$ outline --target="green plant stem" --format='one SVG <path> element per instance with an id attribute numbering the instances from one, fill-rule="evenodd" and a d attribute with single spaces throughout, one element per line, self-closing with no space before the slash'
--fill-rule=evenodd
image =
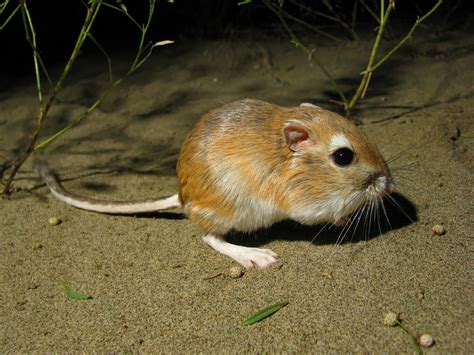
<path id="1" fill-rule="evenodd" d="M 300 7 L 300 8 L 317 16 L 318 16 L 331 20 L 335 22 L 338 22 L 338 19 L 335 17 L 319 11 L 317 11 L 309 7 L 299 3 L 298 1 L 292 0 L 288 0 L 288 1 L 296 6 Z"/>
<path id="2" fill-rule="evenodd" d="M 153 49 L 159 44 L 150 45 L 144 49 L 143 46 L 147 32 L 152 21 L 155 8 L 155 1 L 151 0 L 150 3 L 148 18 L 146 23 L 144 26 L 140 26 L 141 38 L 137 54 L 127 73 L 123 76 L 111 84 L 104 92 L 85 112 L 80 115 L 72 122 L 62 129 L 51 136 L 43 140 L 33 148 L 36 151 L 45 147 L 59 137 L 77 125 L 82 121 L 94 110 L 99 106 L 112 90 L 116 87 L 126 78 L 142 66 L 152 53 Z M 129 15 L 119 8 L 111 6 L 108 6 L 127 15 Z M 109 64 L 110 66 L 110 58 L 106 55 L 105 51 L 103 51 L 107 58 Z M 111 75 L 111 69 L 109 65 L 109 75 Z M 147 50 L 149 51 L 143 56 L 143 53 Z"/>
<path id="3" fill-rule="evenodd" d="M 349 116 L 350 113 L 355 104 L 362 95 L 366 90 L 373 71 L 372 67 L 382 36 L 384 30 L 390 14 L 394 3 L 390 0 L 388 6 L 386 10 L 384 8 L 384 1 L 386 0 L 381 0 L 381 5 L 380 24 L 374 44 L 370 55 L 368 64 L 366 69 L 363 73 L 363 76 L 358 88 L 346 107 L 346 112 Z"/>
<path id="4" fill-rule="evenodd" d="M 122 3 L 120 7 L 116 7 L 101 1 L 91 1 L 87 7 L 87 14 L 74 48 L 69 59 L 56 83 L 52 88 L 45 106 L 43 100 L 43 90 L 41 85 L 40 66 L 51 84 L 51 81 L 45 67 L 37 50 L 36 41 L 36 35 L 30 15 L 26 5 L 26 0 L 20 0 L 20 6 L 23 11 L 24 24 L 27 38 L 32 48 L 34 56 L 35 72 L 40 105 L 40 110 L 36 122 L 36 126 L 27 148 L 21 156 L 15 160 L 5 162 L 2 166 L 2 173 L 7 169 L 11 168 L 11 172 L 3 190 L 3 195 L 7 197 L 10 193 L 10 186 L 17 172 L 23 164 L 33 152 L 46 146 L 53 141 L 78 124 L 100 105 L 107 95 L 127 77 L 141 67 L 151 54 L 156 46 L 172 43 L 171 41 L 164 41 L 153 44 L 144 45 L 147 32 L 151 24 L 155 8 L 156 0 L 149 0 L 149 13 L 145 25 L 141 26 L 133 17 L 128 14 L 126 7 Z M 106 57 L 109 71 L 109 80 L 110 84 L 100 97 L 79 116 L 75 120 L 59 131 L 37 144 L 36 143 L 45 118 L 49 110 L 53 104 L 78 55 L 83 44 L 88 37 L 93 42 Z M 124 14 L 138 27 L 141 33 L 140 41 L 136 56 L 127 73 L 116 81 L 112 81 L 112 71 L 110 59 L 104 49 L 90 33 L 91 28 L 95 20 L 101 5 L 107 6 Z"/>
<path id="5" fill-rule="evenodd" d="M 359 40 L 359 38 L 353 29 L 351 29 L 339 15 L 337 11 L 336 12 L 331 4 L 331 1 L 325 0 L 321 0 L 328 9 L 338 20 L 337 22 L 350 33 L 354 40 Z"/>
<path id="6" fill-rule="evenodd" d="M 397 325 L 407 334 L 411 337 L 415 344 L 415 350 L 418 355 L 422 355 L 423 353 L 423 352 L 419 344 L 418 343 L 416 336 L 398 320 L 396 320 Z"/>
<path id="7" fill-rule="evenodd" d="M 358 0 L 354 0 L 354 4 L 353 9 L 351 16 L 351 25 L 350 29 L 353 34 L 354 32 L 355 37 L 353 38 L 358 41 L 359 39 L 359 38 L 355 30 L 357 14 L 358 10 Z"/>
<path id="8" fill-rule="evenodd" d="M 389 4 L 386 11 L 384 7 L 384 0 L 381 0 L 381 9 L 378 33 L 373 46 L 367 67 L 363 73 L 363 77 L 355 94 L 354 94 L 346 108 L 346 113 L 349 114 L 359 99 L 364 97 L 373 72 L 378 68 L 392 55 L 410 38 L 419 24 L 420 24 L 435 12 L 443 2 L 445 0 L 438 0 L 436 4 L 423 16 L 416 21 L 406 36 L 395 46 L 381 59 L 374 64 L 375 58 L 380 41 L 391 11 L 394 5 L 394 0 L 389 0 Z"/>
<path id="9" fill-rule="evenodd" d="M 49 96 L 45 106 L 43 103 L 43 93 L 41 85 L 41 80 L 39 64 L 39 56 L 36 44 L 36 35 L 29 11 L 26 4 L 26 0 L 20 0 L 26 34 L 29 41 L 32 46 L 37 87 L 40 108 L 34 131 L 30 139 L 30 141 L 25 151 L 12 165 L 12 169 L 2 192 L 3 196 L 8 196 L 10 193 L 10 187 L 12 182 L 18 171 L 24 163 L 35 150 L 35 146 L 45 118 L 72 66 L 87 36 L 100 8 L 100 3 L 93 3 L 87 10 L 86 18 L 73 51 L 61 75 Z"/>
<path id="10" fill-rule="evenodd" d="M 267 6 L 279 19 L 283 25 L 290 36 L 291 40 L 295 45 L 303 50 L 309 57 L 312 60 L 317 64 L 320 69 L 326 76 L 335 90 L 336 90 L 343 101 L 346 105 L 347 100 L 344 94 L 323 64 L 313 55 L 313 51 L 310 50 L 301 42 L 288 25 L 279 11 L 280 10 L 276 8 L 267 0 L 262 1 L 266 7 Z"/>
<path id="11" fill-rule="evenodd" d="M 9 1 L 10 0 L 4 0 L 3 3 L 0 3 L 0 15 L 4 14 L 3 13 L 3 12 L 8 5 Z"/>
<path id="12" fill-rule="evenodd" d="M 354 30 L 349 27 L 335 12 L 333 17 L 332 16 L 322 12 L 314 10 L 311 8 L 302 4 L 301 4 L 297 1 L 293 0 L 289 0 L 289 2 L 298 7 L 317 16 L 324 17 L 322 18 L 328 19 L 337 23 L 340 25 L 349 32 L 350 36 L 355 40 L 359 40 L 359 38 Z M 355 0 L 356 2 L 357 4 L 357 0 Z"/>
<path id="13" fill-rule="evenodd" d="M 339 42 L 342 40 L 332 35 L 331 35 L 315 26 L 308 24 L 308 23 L 293 16 L 281 8 L 280 7 L 281 14 L 285 17 L 308 28 L 321 35 L 329 39 Z"/>
<path id="14" fill-rule="evenodd" d="M 20 3 L 5 21 L 0 27 L 0 31 L 4 29 L 10 21 L 20 9 L 21 8 L 21 4 Z M 5 4 L 5 7 L 2 8 L 2 13 L 6 6 Z M 8 3 L 7 1 L 6 5 Z"/>
<path id="15" fill-rule="evenodd" d="M 98 107 L 112 90 L 121 83 L 124 78 L 120 78 L 108 87 L 105 91 L 92 105 L 87 108 L 87 110 L 77 117 L 74 121 L 70 123 L 62 129 L 51 136 L 43 140 L 34 147 L 34 151 L 40 150 L 68 131 L 72 128 L 76 126 L 83 120 L 93 111 Z"/>
<path id="16" fill-rule="evenodd" d="M 37 91 L 39 103 L 42 109 L 43 103 L 43 92 L 41 82 L 41 77 L 39 69 L 39 54 L 37 50 L 36 38 L 36 34 L 26 2 L 26 0 L 21 0 L 20 3 L 21 4 L 23 21 L 27 40 L 32 48 L 35 72 L 35 77 L 37 85 Z"/>
<path id="17" fill-rule="evenodd" d="M 380 19 L 379 18 L 370 7 L 366 4 L 364 0 L 358 0 L 370 15 L 374 18 L 377 23 L 380 23 Z"/>
<path id="18" fill-rule="evenodd" d="M 147 31 L 148 31 L 150 24 L 151 24 L 156 2 L 155 0 L 150 0 L 149 3 L 149 9 L 148 18 L 146 24 L 141 29 L 141 36 L 139 45 L 136 57 L 135 58 L 127 75 L 131 74 L 132 73 L 141 66 L 144 62 L 144 60 L 141 60 L 140 58 L 143 52 L 143 47 Z M 150 52 L 148 56 L 147 55 L 145 60 L 150 56 L 151 52 Z"/>
<path id="19" fill-rule="evenodd" d="M 92 34 L 89 33 L 88 37 L 96 46 L 102 53 L 106 59 L 107 63 L 108 73 L 109 78 L 109 82 L 110 84 L 113 80 L 113 76 L 112 63 L 111 59 L 104 48 L 103 47 L 95 38 Z"/>
<path id="20" fill-rule="evenodd" d="M 393 54 L 409 39 L 410 39 L 417 26 L 433 14 L 444 1 L 445 0 L 438 0 L 438 1 L 430 11 L 420 18 L 418 18 L 406 36 L 393 48 L 381 59 L 372 67 L 372 72 L 376 69 L 381 65 Z"/>
<path id="21" fill-rule="evenodd" d="M 142 58 L 143 53 L 146 51 L 147 47 L 143 48 L 144 46 L 145 38 L 152 21 L 152 18 L 155 10 L 156 0 L 149 0 L 149 11 L 147 21 L 145 25 L 141 25 L 126 11 L 122 8 L 106 3 L 103 4 L 103 5 L 113 9 L 122 13 L 129 18 L 129 20 L 135 24 L 141 33 L 140 41 L 138 49 L 137 54 L 127 74 L 128 75 L 132 73 L 142 65 L 151 54 L 151 50 Z M 148 49 L 152 49 L 152 47 Z"/>
<path id="22" fill-rule="evenodd" d="M 122 13 L 126 16 L 127 16 L 130 21 L 140 30 L 142 30 L 142 26 L 127 12 L 125 12 L 122 8 L 112 5 L 108 3 L 102 3 L 103 5 L 104 6 L 112 9 Z"/>

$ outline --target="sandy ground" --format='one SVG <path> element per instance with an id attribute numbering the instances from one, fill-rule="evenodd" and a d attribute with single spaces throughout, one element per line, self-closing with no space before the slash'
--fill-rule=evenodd
<path id="1" fill-rule="evenodd" d="M 336 246 L 337 231 L 325 232 L 312 241 L 319 229 L 287 223 L 255 235 L 234 237 L 235 243 L 263 245 L 281 256 L 281 267 L 263 271 L 250 271 L 238 280 L 223 276 L 207 279 L 236 265 L 232 260 L 214 252 L 200 240 L 200 229 L 178 212 L 130 217 L 95 214 L 75 209 L 56 200 L 36 177 L 30 164 L 25 165 L 15 185 L 18 190 L 9 200 L 0 200 L 0 352 L 65 351 L 176 352 L 346 352 L 355 351 L 414 352 L 414 341 L 400 329 L 383 326 L 384 315 L 390 310 L 399 312 L 405 325 L 415 334 L 430 333 L 437 343 L 426 352 L 449 353 L 469 353 L 473 350 L 472 235 L 474 75 L 474 38 L 465 32 L 449 32 L 435 37 L 421 33 L 374 76 L 366 97 L 354 115 L 363 121 L 362 129 L 377 143 L 386 158 L 397 157 L 390 163 L 397 185 L 398 199 L 414 222 L 410 222 L 397 208 L 389 208 L 392 226 L 367 238 L 359 231 Z M 307 63 L 307 58 L 284 38 L 270 37 L 217 41 L 182 41 L 156 52 L 142 70 L 124 83 L 82 124 L 50 145 L 41 155 L 59 172 L 65 187 L 82 195 L 110 199 L 135 199 L 165 196 L 176 192 L 175 167 L 181 143 L 195 121 L 209 109 L 239 98 L 251 97 L 289 106 L 309 101 L 331 109 L 338 108 L 329 102 L 331 86 L 318 70 Z M 0 154 L 11 158 L 24 147 L 36 113 L 35 87 L 26 81 L 0 89 Z M 48 118 L 43 137 L 49 136 L 82 112 L 105 84 L 107 77 L 103 59 L 90 57 L 80 62 Z M 349 90 L 365 64 L 370 42 L 319 45 L 317 55 Z M 255 325 L 246 327 L 240 322 L 256 310 L 285 299 L 290 304 L 275 315 Z M 62 281 L 94 298 L 85 302 L 67 298 L 59 286 Z M 436 223 L 446 226 L 447 235 L 433 237 L 431 229 Z M 115 57 L 114 64 L 123 69 L 129 56 Z M 63 222 L 56 227 L 48 224 L 49 217 L 58 216 Z"/>

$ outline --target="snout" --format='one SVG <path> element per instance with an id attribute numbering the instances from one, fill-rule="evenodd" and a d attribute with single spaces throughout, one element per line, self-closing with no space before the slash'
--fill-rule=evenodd
<path id="1" fill-rule="evenodd" d="M 388 195 L 393 193 L 395 188 L 393 181 L 390 175 L 386 173 L 382 172 L 373 172 L 375 173 L 370 173 L 367 177 L 364 182 L 365 187 L 368 188 L 371 186 L 373 186 L 378 194 L 383 195 Z"/>

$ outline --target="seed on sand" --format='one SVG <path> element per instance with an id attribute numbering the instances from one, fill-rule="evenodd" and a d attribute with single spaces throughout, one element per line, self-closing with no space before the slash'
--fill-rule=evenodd
<path id="1" fill-rule="evenodd" d="M 49 218 L 48 223 L 53 226 L 59 225 L 62 221 L 57 217 L 54 216 Z"/>
<path id="2" fill-rule="evenodd" d="M 387 313 L 384 319 L 384 325 L 387 326 L 393 327 L 399 324 L 399 314 L 391 311 Z"/>
<path id="3" fill-rule="evenodd" d="M 33 242 L 32 246 L 32 250 L 39 250 L 43 248 L 43 245 L 41 243 L 37 242 Z"/>
<path id="4" fill-rule="evenodd" d="M 238 266 L 234 266 L 230 268 L 228 272 L 228 276 L 234 279 L 236 279 L 241 277 L 244 275 L 244 271 Z"/>
<path id="5" fill-rule="evenodd" d="M 432 227 L 432 231 L 433 235 L 441 236 L 445 234 L 446 232 L 446 230 L 444 226 L 440 225 L 436 225 Z"/>
<path id="6" fill-rule="evenodd" d="M 333 272 L 331 271 L 324 271 L 320 274 L 323 276 L 328 279 L 333 279 Z"/>
<path id="7" fill-rule="evenodd" d="M 432 336 L 428 334 L 423 334 L 419 336 L 417 340 L 419 345 L 420 345 L 423 347 L 430 347 L 434 344 L 434 340 Z"/>

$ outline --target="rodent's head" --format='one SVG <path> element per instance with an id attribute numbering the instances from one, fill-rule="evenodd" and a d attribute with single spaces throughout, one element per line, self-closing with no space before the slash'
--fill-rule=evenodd
<path id="1" fill-rule="evenodd" d="M 389 170 L 384 159 L 375 144 L 369 140 L 359 128 L 347 119 L 335 113 L 313 106 L 306 105 L 290 112 L 292 117 L 284 125 L 282 131 L 283 138 L 286 144 L 285 149 L 289 157 L 288 164 L 288 187 L 291 209 L 291 217 L 303 223 L 311 224 L 322 222 L 337 222 L 349 216 L 364 205 L 377 202 L 384 196 L 393 192 L 394 186 Z"/>

